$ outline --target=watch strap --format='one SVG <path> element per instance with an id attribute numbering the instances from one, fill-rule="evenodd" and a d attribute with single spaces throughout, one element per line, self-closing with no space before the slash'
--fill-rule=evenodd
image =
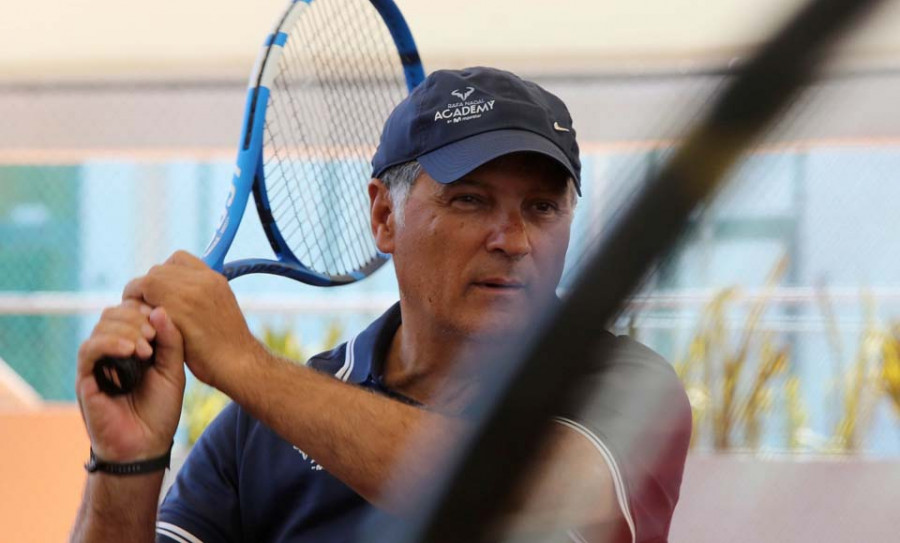
<path id="1" fill-rule="evenodd" d="M 106 461 L 97 457 L 91 447 L 89 462 L 85 464 L 85 468 L 89 473 L 100 472 L 123 476 L 144 474 L 164 470 L 170 467 L 172 444 L 164 455 L 151 459 L 128 463 L 118 463 Z"/>

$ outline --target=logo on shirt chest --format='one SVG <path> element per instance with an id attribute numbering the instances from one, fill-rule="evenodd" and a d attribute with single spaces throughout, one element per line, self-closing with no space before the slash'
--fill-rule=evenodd
<path id="1" fill-rule="evenodd" d="M 314 471 L 322 471 L 323 467 L 319 464 L 311 457 L 306 453 L 299 448 L 293 445 L 293 449 L 301 455 L 304 462 L 308 462 L 311 470 Z"/>

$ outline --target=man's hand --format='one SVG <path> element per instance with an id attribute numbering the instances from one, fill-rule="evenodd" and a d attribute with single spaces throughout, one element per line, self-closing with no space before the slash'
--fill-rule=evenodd
<path id="1" fill-rule="evenodd" d="M 162 306 L 153 308 L 132 300 L 126 300 L 119 306 L 106 309 L 91 335 L 79 348 L 76 387 L 79 404 L 95 455 L 104 460 L 119 463 L 129 463 L 162 456 L 170 449 L 180 414 L 185 384 L 183 338 Z M 71 541 L 127 541 L 136 543 L 153 542 L 156 507 L 163 476 L 162 470 L 145 474 L 122 477 L 99 472 L 87 477 L 83 499 L 71 537 Z M 148 358 L 153 352 L 150 343 L 155 340 L 155 363 L 149 367 L 137 388 L 128 395 L 111 397 L 101 392 L 93 374 L 95 363 L 103 356 Z"/>
<path id="2" fill-rule="evenodd" d="M 115 462 L 130 462 L 164 455 L 171 445 L 180 414 L 185 383 L 182 336 L 163 308 L 152 309 L 148 306 L 132 300 L 126 300 L 119 306 L 107 308 L 90 336 L 79 348 L 76 387 L 78 400 L 94 452 L 104 460 Z M 146 359 L 153 353 L 150 344 L 154 339 L 156 345 L 155 364 L 149 367 L 140 386 L 129 395 L 111 397 L 101 392 L 93 375 L 93 370 L 97 361 L 104 356 L 123 357 L 134 355 Z"/>
<path id="3" fill-rule="evenodd" d="M 212 270 L 201 260 L 182 250 L 173 254 L 164 264 L 155 266 L 144 276 L 134 279 L 125 288 L 122 298 L 140 301 L 154 307 L 161 306 L 165 308 L 184 338 L 185 360 L 196 377 L 207 384 L 222 389 L 226 378 L 235 377 L 237 370 L 248 354 L 253 356 L 264 353 L 264 349 L 250 331 L 226 279 L 220 274 Z"/>

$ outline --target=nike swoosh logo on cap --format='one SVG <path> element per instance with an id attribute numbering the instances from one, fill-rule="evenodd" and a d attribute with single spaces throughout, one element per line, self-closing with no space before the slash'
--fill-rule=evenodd
<path id="1" fill-rule="evenodd" d="M 555 121 L 553 125 L 554 130 L 561 132 L 570 132 L 569 128 L 562 127 L 559 123 Z"/>

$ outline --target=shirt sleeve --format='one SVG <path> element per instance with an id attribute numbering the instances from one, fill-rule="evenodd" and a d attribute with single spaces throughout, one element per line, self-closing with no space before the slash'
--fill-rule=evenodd
<path id="1" fill-rule="evenodd" d="M 235 404 L 230 404 L 217 417 L 204 432 L 192 449 L 160 507 L 156 527 L 156 542 L 208 543 L 240 541 L 241 537 L 241 519 L 238 496 L 237 475 L 241 426 L 240 421 L 240 411 Z"/>
<path id="2" fill-rule="evenodd" d="M 583 400 L 579 408 L 566 411 L 556 420 L 589 439 L 606 461 L 612 476 L 618 502 L 635 542 L 665 542 L 679 494 L 686 456 L 690 440 L 692 422 L 690 405 L 683 387 L 670 364 L 650 349 L 630 339 L 609 334 L 603 338 L 594 358 L 594 369 L 579 391 Z"/>

